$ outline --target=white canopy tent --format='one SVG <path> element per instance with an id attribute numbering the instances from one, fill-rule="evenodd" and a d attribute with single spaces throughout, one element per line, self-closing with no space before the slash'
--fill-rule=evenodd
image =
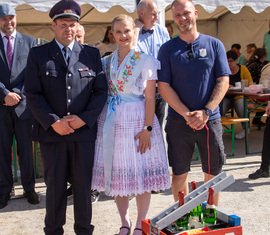
<path id="1" fill-rule="evenodd" d="M 234 13 L 238 13 L 243 6 L 249 6 L 254 9 L 254 11 L 258 13 L 263 11 L 270 4 L 269 0 L 262 0 L 258 1 L 254 0 L 192 0 L 197 5 L 201 5 L 207 12 L 211 12 L 215 11 L 217 7 L 222 6 L 226 7 L 230 11 Z M 129 12 L 134 12 L 136 8 L 136 0 L 80 0 L 76 0 L 80 5 L 85 4 L 90 4 L 100 12 L 106 12 L 112 7 L 117 5 L 121 6 Z M 10 0 L 8 3 L 16 7 L 17 5 L 27 4 L 40 11 L 47 11 L 59 0 L 52 0 L 48 1 L 44 0 Z M 164 9 L 167 5 L 171 4 L 172 0 L 156 0 L 160 10 Z M 3 3 L 7 3 L 7 1 L 0 0 L 0 4 Z"/>
<path id="2" fill-rule="evenodd" d="M 220 38 L 228 49 L 231 44 L 238 42 L 244 46 L 251 42 L 255 42 L 258 46 L 262 46 L 262 38 L 264 33 L 269 30 L 268 23 L 270 16 L 270 8 L 266 9 L 270 4 L 270 0 L 193 0 L 199 12 L 198 26 L 200 32 L 209 34 Z M 76 0 L 82 7 L 82 12 L 81 23 L 86 27 L 86 42 L 92 44 L 103 38 L 105 30 L 105 26 L 109 25 L 113 17 L 121 13 L 128 14 L 135 18 L 136 0 Z M 49 9 L 59 0 L 12 0 L 8 1 L 4 0 L 0 0 L 0 4 L 4 3 L 8 3 L 16 7 L 17 12 L 18 30 L 34 36 L 44 38 L 50 40 L 53 36 L 50 27 L 51 21 L 48 15 Z M 156 0 L 158 7 L 161 12 L 165 12 L 165 20 L 172 21 L 170 6 L 172 0 Z"/>

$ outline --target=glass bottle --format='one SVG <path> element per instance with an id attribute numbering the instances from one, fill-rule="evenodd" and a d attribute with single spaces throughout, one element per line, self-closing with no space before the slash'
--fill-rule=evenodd
<path id="1" fill-rule="evenodd" d="M 203 220 L 205 224 L 210 225 L 216 224 L 216 206 L 214 204 L 214 188 L 212 187 L 210 187 L 208 191 L 209 192 L 207 204 L 203 214 Z"/>
<path id="2" fill-rule="evenodd" d="M 177 220 L 176 223 L 179 231 L 187 230 L 188 229 L 189 217 L 189 213 L 188 213 L 184 215 Z M 184 192 L 179 192 L 178 196 L 179 198 L 179 206 L 180 208 L 183 204 L 184 206 Z"/>
<path id="3" fill-rule="evenodd" d="M 189 222 L 189 228 L 192 229 L 202 227 L 202 208 L 201 204 L 199 204 L 190 211 Z M 197 186 L 196 188 L 196 182 L 194 181 L 191 182 L 192 190 L 192 191 L 196 190 Z"/>

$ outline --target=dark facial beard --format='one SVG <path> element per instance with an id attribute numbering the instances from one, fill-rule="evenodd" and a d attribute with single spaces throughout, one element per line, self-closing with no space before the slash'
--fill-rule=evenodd
<path id="1" fill-rule="evenodd" d="M 177 27 L 180 33 L 185 34 L 187 34 L 191 32 L 193 27 L 192 28 L 192 24 L 190 23 L 187 25 L 181 26 L 177 25 Z"/>

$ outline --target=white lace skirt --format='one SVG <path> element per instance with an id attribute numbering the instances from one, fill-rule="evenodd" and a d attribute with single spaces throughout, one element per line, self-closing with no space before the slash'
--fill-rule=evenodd
<path id="1" fill-rule="evenodd" d="M 170 179 L 167 160 L 164 143 L 160 126 L 156 117 L 154 118 L 153 129 L 151 133 L 151 149 L 142 154 L 137 151 L 138 142 L 133 138 L 143 129 L 145 120 L 145 104 L 144 100 L 139 102 L 123 102 L 119 105 L 116 106 L 115 131 L 115 139 L 113 157 L 113 163 L 111 175 L 111 189 L 108 196 L 125 196 L 141 194 L 145 192 L 164 190 L 170 188 Z M 104 162 L 107 156 L 103 156 L 102 141 L 102 134 L 106 110 L 104 109 L 98 120 L 98 130 L 96 143 L 94 164 L 93 168 L 92 189 L 95 189 L 99 191 L 104 191 Z"/>

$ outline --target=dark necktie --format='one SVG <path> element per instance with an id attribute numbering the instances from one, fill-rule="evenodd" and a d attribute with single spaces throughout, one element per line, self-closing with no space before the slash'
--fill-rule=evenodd
<path id="1" fill-rule="evenodd" d="M 12 36 L 5 36 L 5 37 L 8 41 L 7 40 L 6 55 L 9 67 L 11 70 L 13 59 L 13 50 L 12 41 L 11 43 Z"/>
<path id="2" fill-rule="evenodd" d="M 147 34 L 145 33 L 153 34 L 154 30 L 152 29 L 142 29 L 142 34 Z"/>
<path id="3" fill-rule="evenodd" d="M 69 58 L 70 60 L 69 53 L 69 48 L 67 47 L 63 47 L 62 51 L 63 49 L 63 54 L 65 59 L 67 63 L 68 65 L 69 63 Z"/>

